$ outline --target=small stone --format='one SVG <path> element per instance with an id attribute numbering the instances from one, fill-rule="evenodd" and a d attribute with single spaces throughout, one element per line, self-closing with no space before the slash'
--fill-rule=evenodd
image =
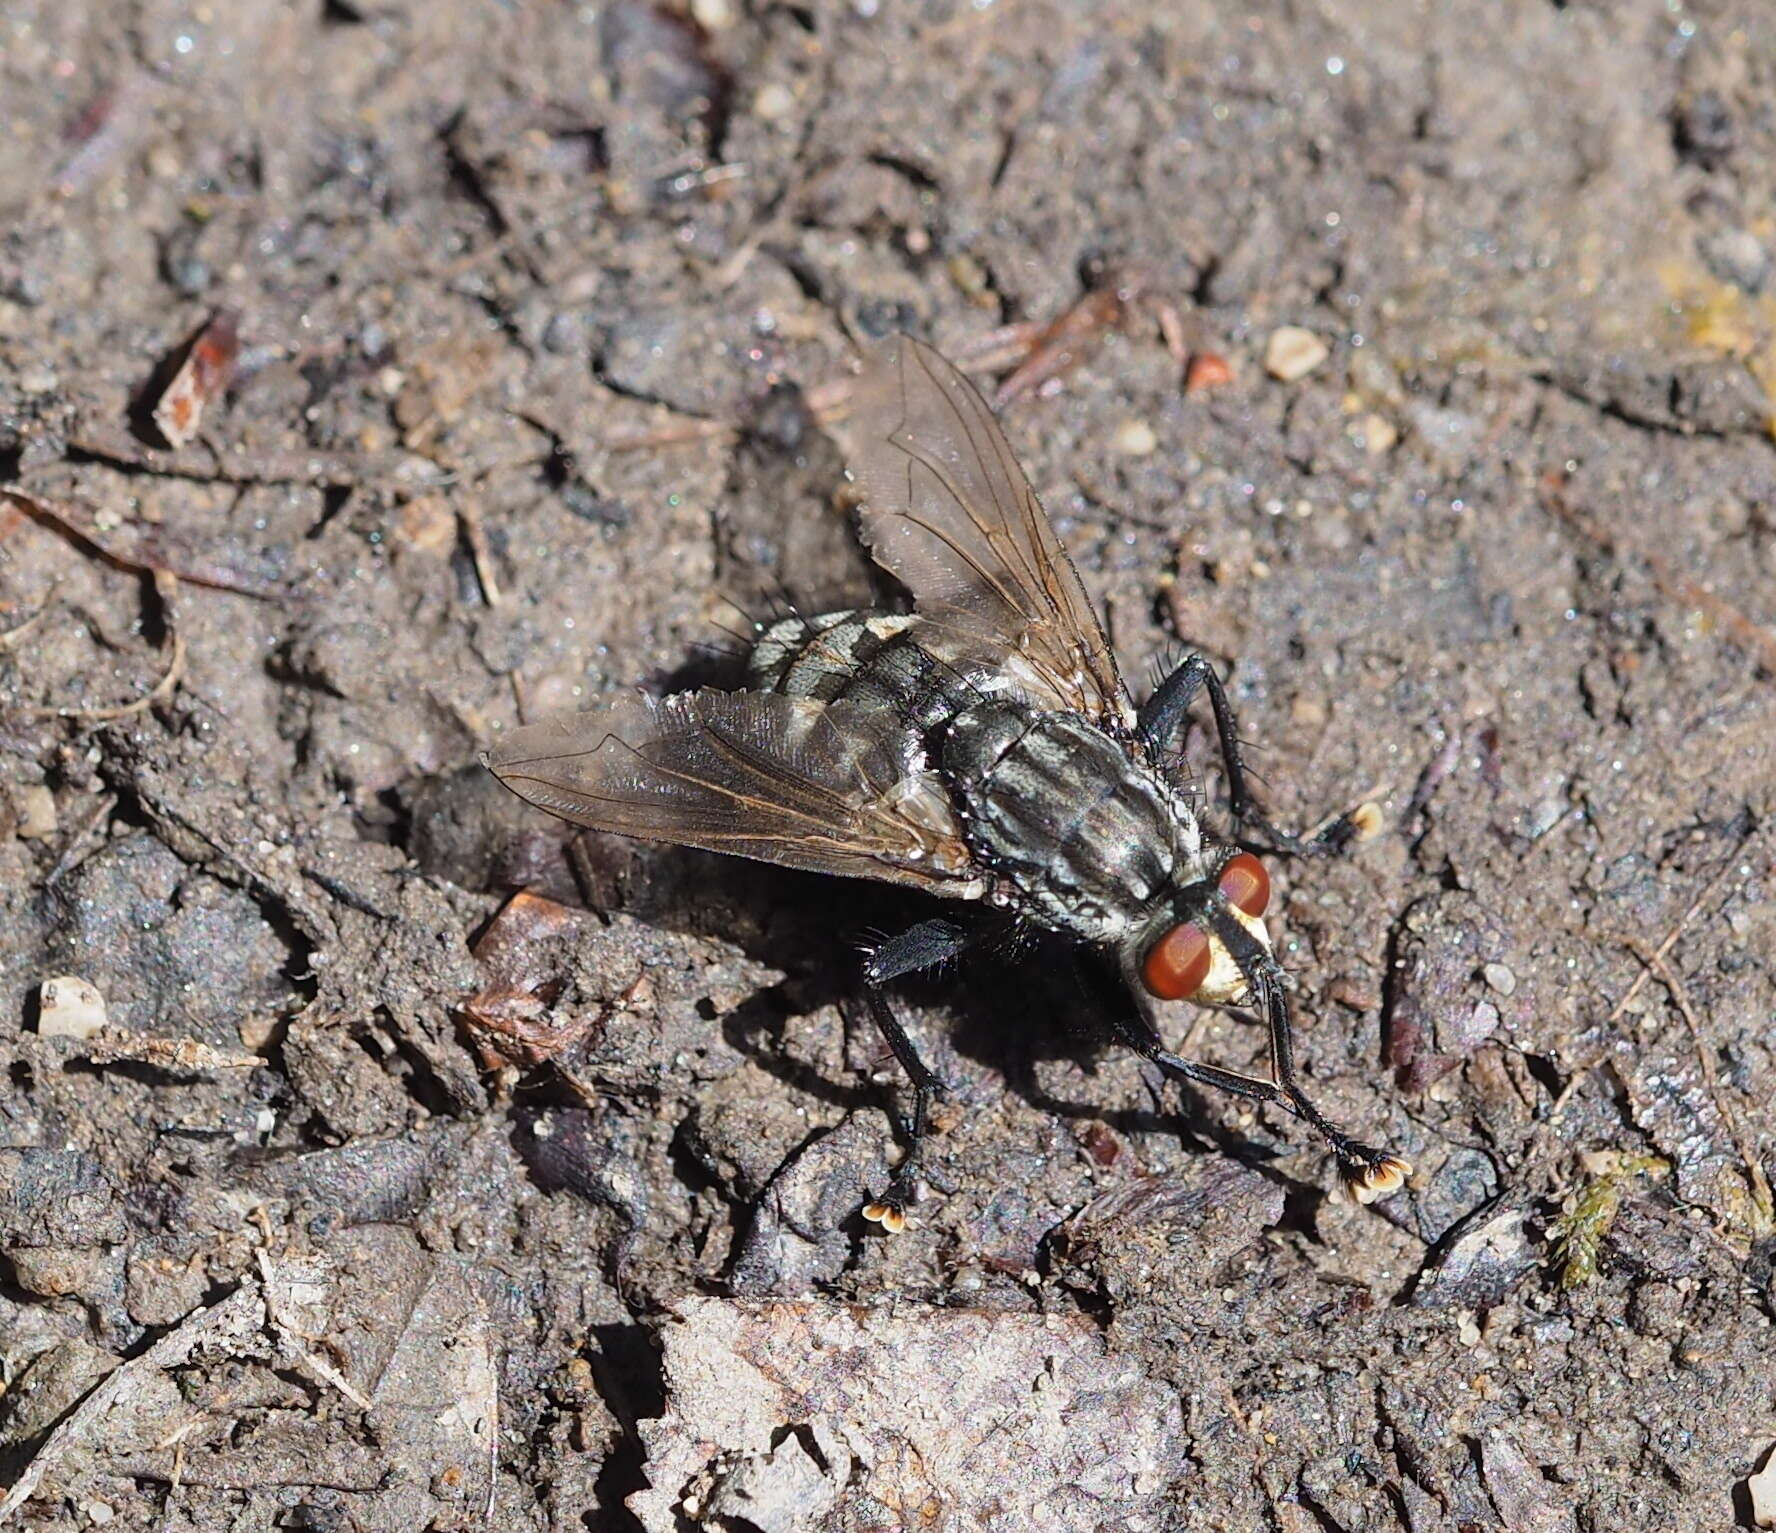
<path id="1" fill-rule="evenodd" d="M 1282 382 L 1294 382 L 1306 377 L 1325 362 L 1330 354 L 1329 347 L 1318 335 L 1301 327 L 1283 326 L 1272 332 L 1265 347 L 1264 366 L 1271 376 Z"/>
<path id="2" fill-rule="evenodd" d="M 183 171 L 183 162 L 175 151 L 168 145 L 157 145 L 149 149 L 145 157 L 145 167 L 151 176 L 160 181 L 172 181 L 178 179 Z"/>
<path id="3" fill-rule="evenodd" d="M 1763 291 L 1770 276 L 1771 256 L 1757 236 L 1746 228 L 1718 230 L 1700 242 L 1701 255 L 1713 275 L 1749 294 L 1755 295 Z"/>
<path id="4" fill-rule="evenodd" d="M 1227 357 L 1215 352 L 1201 352 L 1192 356 L 1187 369 L 1184 388 L 1187 395 L 1195 395 L 1232 383 L 1235 375 Z"/>
<path id="5" fill-rule="evenodd" d="M 571 309 L 553 313 L 544 326 L 541 337 L 542 348 L 554 355 L 578 355 L 589 347 L 589 328 L 586 315 L 582 310 Z"/>
<path id="6" fill-rule="evenodd" d="M 1514 972 L 1504 964 L 1490 961 L 1483 966 L 1482 973 L 1485 982 L 1500 995 L 1508 997 L 1515 993 L 1517 982 Z"/>
<path id="7" fill-rule="evenodd" d="M 735 18 L 735 8 L 730 0 L 691 0 L 690 11 L 697 23 L 710 32 L 722 31 L 733 25 Z"/>
<path id="8" fill-rule="evenodd" d="M 1746 1480 L 1746 1489 L 1754 1524 L 1761 1529 L 1776 1529 L 1776 1447 L 1767 1454 L 1763 1468 Z"/>
<path id="9" fill-rule="evenodd" d="M 54 835 L 58 828 L 58 816 L 53 791 L 41 783 L 24 787 L 17 795 L 19 817 L 16 834 L 22 839 L 43 839 Z"/>
<path id="10" fill-rule="evenodd" d="M 753 114 L 764 122 L 778 122 L 787 118 L 794 112 L 796 101 L 793 92 L 781 83 L 772 82 L 762 86 L 755 95 L 753 101 Z"/>
<path id="11" fill-rule="evenodd" d="M 169 283 L 182 295 L 188 298 L 201 297 L 213 285 L 214 275 L 209 264 L 194 256 L 182 255 L 169 258 L 165 264 L 165 275 Z"/>
<path id="12" fill-rule="evenodd" d="M 419 552 L 442 558 L 450 554 L 457 544 L 457 524 L 455 512 L 440 495 L 420 495 L 409 501 L 402 507 L 398 517 L 398 535 L 402 544 Z"/>
<path id="13" fill-rule="evenodd" d="M 84 979 L 73 976 L 63 976 L 43 981 L 39 989 L 39 1014 L 37 1030 L 39 1035 L 89 1039 L 104 1031 L 108 1023 L 105 1001 L 99 990 Z"/>
<path id="14" fill-rule="evenodd" d="M 1154 452 L 1159 444 L 1153 428 L 1143 420 L 1129 420 L 1120 424 L 1113 433 L 1112 444 L 1116 451 L 1127 456 L 1144 457 Z"/>
<path id="15" fill-rule="evenodd" d="M 1382 457 L 1397 444 L 1399 437 L 1398 429 L 1385 417 L 1375 413 L 1369 413 L 1357 424 L 1356 433 L 1369 456 Z"/>

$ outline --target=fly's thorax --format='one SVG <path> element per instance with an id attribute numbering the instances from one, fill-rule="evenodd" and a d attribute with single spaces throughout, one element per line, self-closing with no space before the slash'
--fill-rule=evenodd
<path id="1" fill-rule="evenodd" d="M 1044 926 L 1096 943 L 1119 943 L 1148 922 L 1155 901 L 1173 887 L 1179 867 L 1195 865 L 1200 849 L 1200 832 L 1181 796 L 1126 742 L 1073 713 L 1036 710 L 1011 698 L 964 707 L 932 740 L 932 762 L 951 792 L 970 847 L 979 862 L 998 876 L 1003 902 Z"/>

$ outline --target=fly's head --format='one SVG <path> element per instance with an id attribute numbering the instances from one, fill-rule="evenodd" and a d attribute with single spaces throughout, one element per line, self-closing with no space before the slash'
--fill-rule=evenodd
<path id="1" fill-rule="evenodd" d="M 1157 919 L 1139 935 L 1125 959 L 1145 992 L 1160 1000 L 1188 1000 L 1203 1004 L 1239 1003 L 1249 999 L 1261 975 L 1275 972 L 1268 934 L 1262 918 L 1268 906 L 1271 889 L 1269 875 L 1257 856 L 1238 850 L 1224 857 L 1212 875 L 1177 887 Z"/>

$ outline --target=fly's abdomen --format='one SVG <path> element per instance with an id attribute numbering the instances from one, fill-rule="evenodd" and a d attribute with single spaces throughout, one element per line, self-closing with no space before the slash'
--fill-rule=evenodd
<path id="1" fill-rule="evenodd" d="M 913 732 L 921 734 L 951 717 L 975 696 L 979 684 L 969 671 L 932 653 L 925 642 L 930 626 L 915 616 L 854 610 L 781 620 L 766 630 L 756 643 L 749 664 L 749 684 L 755 688 L 826 702 L 841 700 L 893 710 Z"/>
<path id="2" fill-rule="evenodd" d="M 1169 882 L 1184 840 L 1195 833 L 1186 809 L 1117 742 L 1082 718 L 1003 703 L 965 709 L 948 726 L 936 763 L 955 796 L 975 855 L 1016 889 L 1025 912 L 1046 925 L 1096 941 L 1111 940 L 1128 925 L 1146 918 L 1152 898 Z"/>

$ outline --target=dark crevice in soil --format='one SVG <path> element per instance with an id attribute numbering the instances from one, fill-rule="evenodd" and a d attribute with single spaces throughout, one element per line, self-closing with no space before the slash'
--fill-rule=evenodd
<path id="1" fill-rule="evenodd" d="M 605 1520 L 599 1526 L 614 1533 L 640 1532 L 641 1525 L 624 1506 L 625 1497 L 646 1486 L 645 1453 L 635 1429 L 639 1420 L 658 1418 L 666 1412 L 666 1396 L 659 1352 L 648 1328 L 640 1324 L 606 1324 L 592 1327 L 593 1350 L 591 1361 L 594 1384 L 622 1427 L 620 1436 L 598 1474 L 596 1485 Z"/>

